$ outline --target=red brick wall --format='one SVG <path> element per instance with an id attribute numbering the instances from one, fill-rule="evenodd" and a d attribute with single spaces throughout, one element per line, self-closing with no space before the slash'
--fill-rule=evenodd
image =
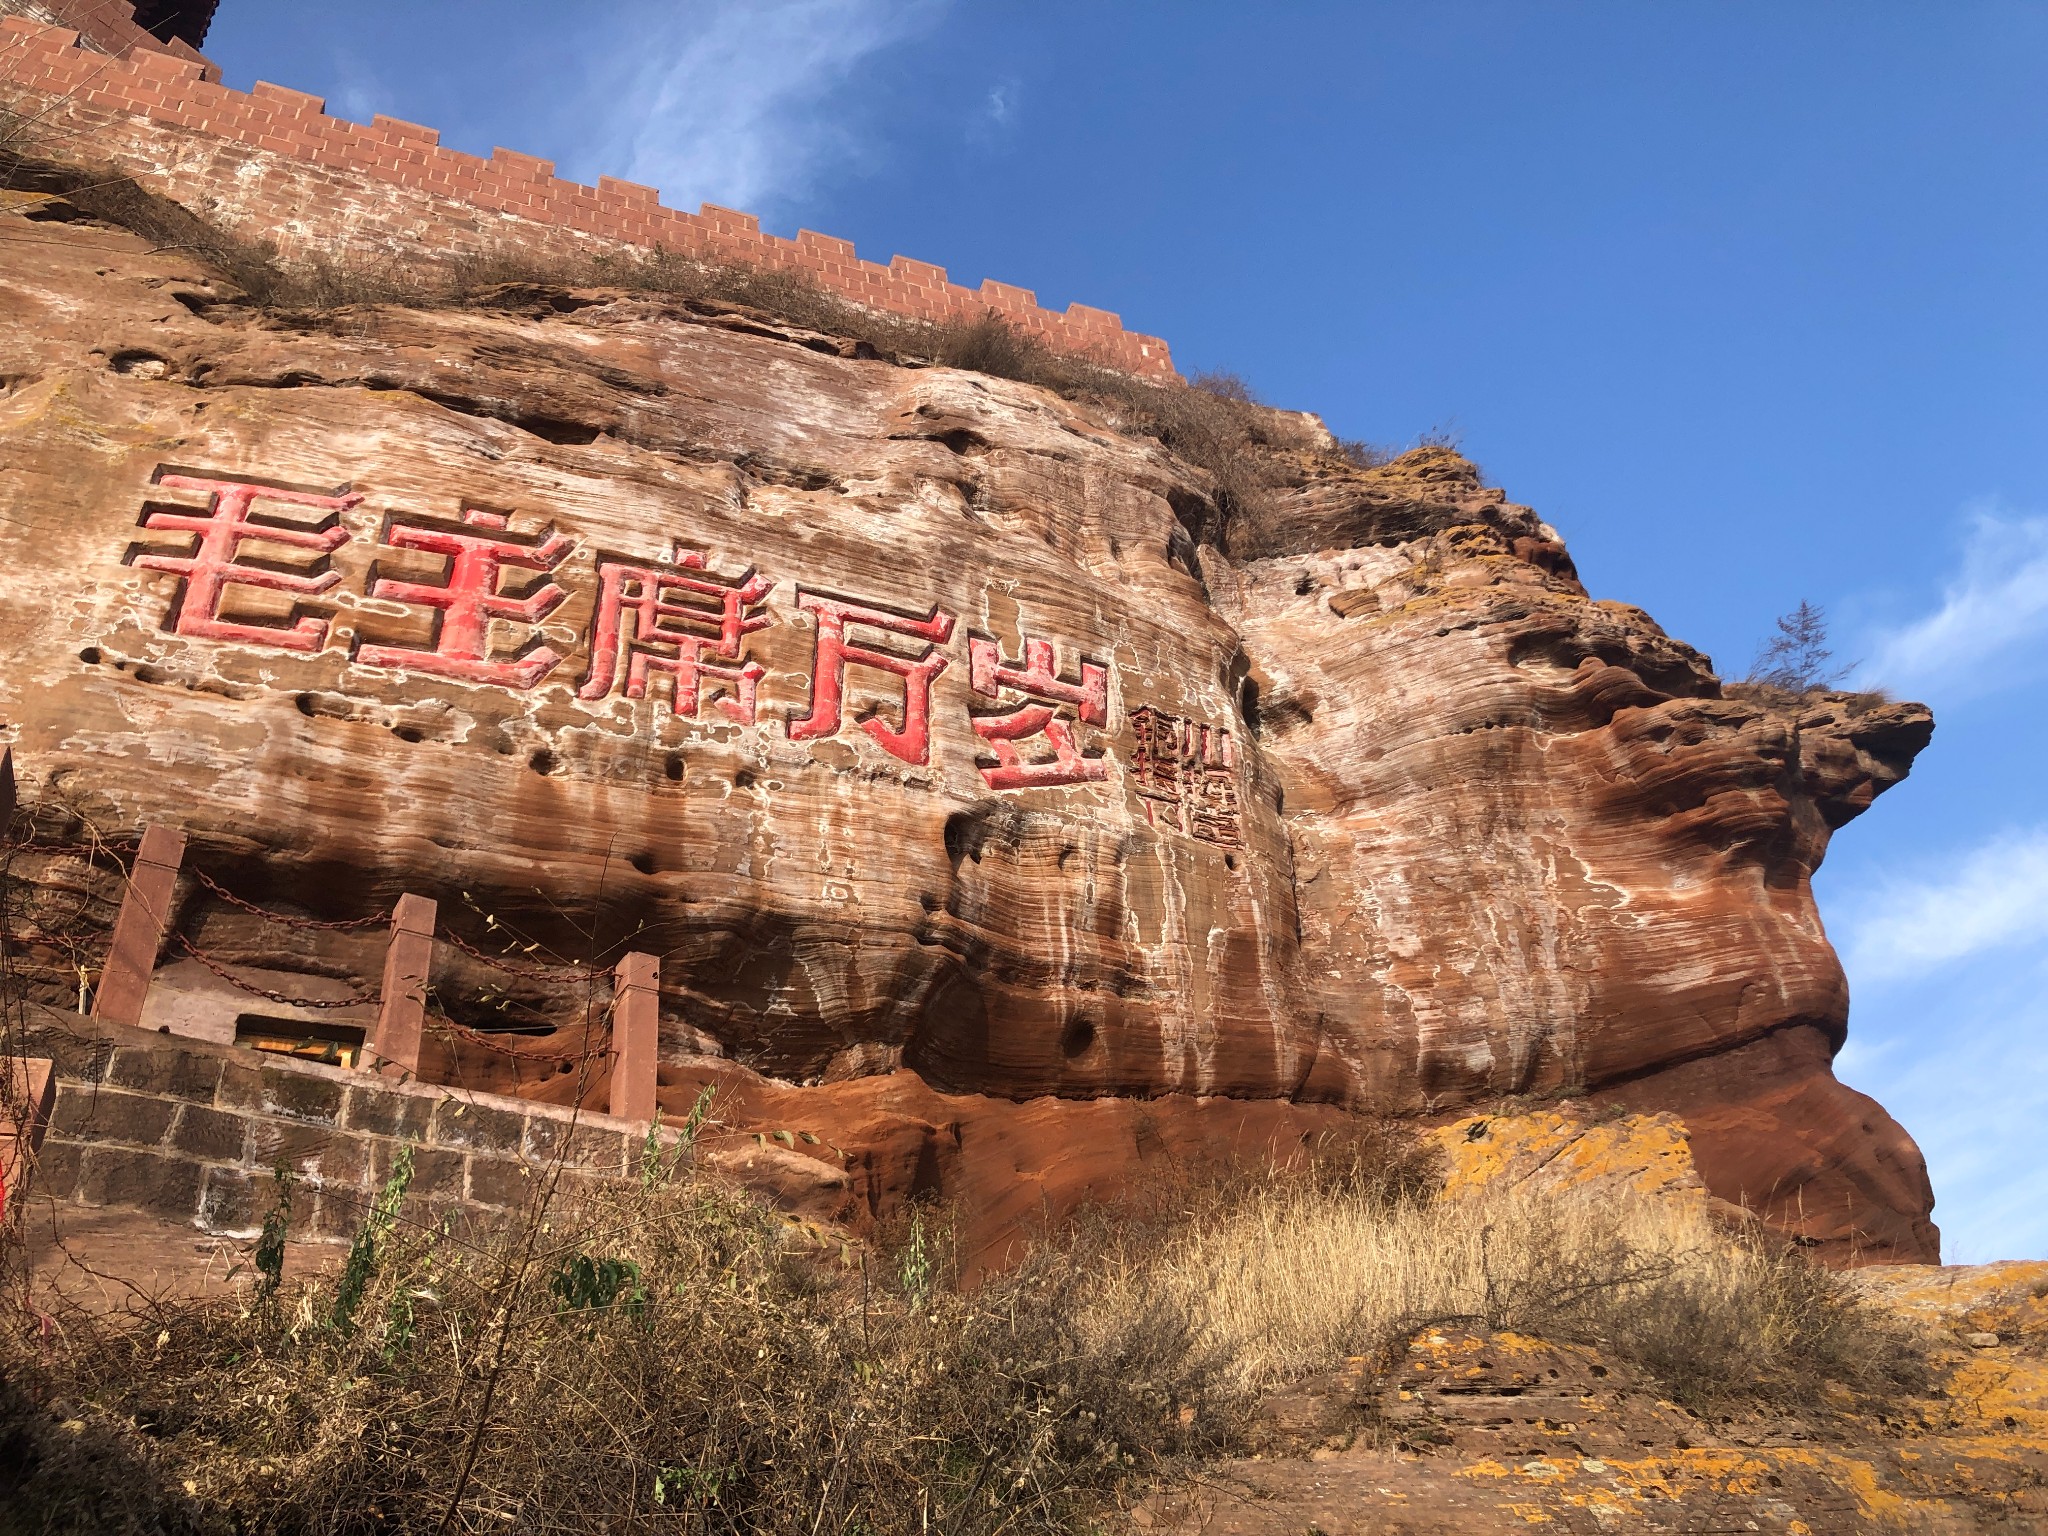
<path id="1" fill-rule="evenodd" d="M 162 52 L 202 64 L 206 79 L 218 79 L 218 72 L 201 54 L 182 40 L 161 41 L 135 20 L 133 0 L 0 0 L 0 12 L 78 31 L 83 46 L 121 57 L 138 47 Z"/>
<path id="2" fill-rule="evenodd" d="M 948 282 L 943 268 L 897 256 L 886 266 L 858 259 L 850 243 L 802 230 L 794 241 L 762 233 L 754 217 L 707 204 L 695 215 L 661 206 L 653 189 L 604 177 L 595 189 L 554 177 L 552 163 L 497 148 L 488 160 L 441 148 L 436 131 L 380 116 L 367 126 L 328 116 L 320 98 L 261 82 L 246 94 L 207 81 L 202 62 L 137 48 L 120 60 L 81 48 L 73 31 L 0 16 L 0 96 L 38 117 L 39 131 L 67 138 L 81 157 L 111 165 L 253 236 L 275 240 L 283 255 L 308 247 L 361 259 L 514 244 L 541 251 L 660 246 L 683 255 L 749 262 L 802 275 L 854 302 L 920 319 L 974 318 L 990 311 L 1048 344 L 1136 373 L 1162 378 L 1176 376 L 1164 341 L 1124 330 L 1117 315 L 1075 303 L 1063 313 L 1039 307 L 1032 292 L 990 280 L 974 290 Z"/>

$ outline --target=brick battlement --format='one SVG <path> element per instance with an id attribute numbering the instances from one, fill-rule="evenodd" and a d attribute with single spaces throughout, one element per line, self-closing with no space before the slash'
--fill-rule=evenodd
<path id="1" fill-rule="evenodd" d="M 1165 342 L 1124 330 L 1117 314 L 1074 303 L 1064 313 L 1041 308 L 1031 291 L 991 280 L 974 290 L 948 281 L 944 268 L 898 256 L 886 266 L 859 259 L 851 243 L 805 230 L 792 241 L 762 232 L 754 216 L 706 204 L 695 214 L 661 206 L 655 189 L 607 177 L 592 188 L 554 176 L 553 163 L 499 148 L 487 159 L 443 148 L 435 130 L 378 115 L 368 126 L 327 115 L 321 98 L 260 81 L 246 94 L 209 81 L 205 62 L 137 46 L 119 59 L 81 47 L 77 32 L 0 15 L 0 87 L 50 135 L 62 136 L 142 183 L 232 224 L 258 230 L 288 256 L 301 249 L 373 259 L 519 245 L 544 253 L 565 254 L 628 247 L 725 262 L 740 261 L 805 277 L 827 291 L 863 306 L 925 320 L 974 319 L 990 312 L 1054 347 L 1147 377 L 1176 377 Z"/>

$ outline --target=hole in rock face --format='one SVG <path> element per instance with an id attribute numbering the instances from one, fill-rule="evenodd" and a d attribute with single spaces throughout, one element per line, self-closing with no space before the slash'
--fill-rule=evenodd
<path id="1" fill-rule="evenodd" d="M 535 772 L 544 775 L 553 774 L 558 764 L 557 755 L 551 750 L 543 748 L 533 752 L 528 759 L 528 765 Z"/>
<path id="2" fill-rule="evenodd" d="M 295 696 L 295 705 L 302 714 L 310 718 L 315 714 L 313 694 L 302 692 Z"/>
<path id="3" fill-rule="evenodd" d="M 643 875 L 652 876 L 657 871 L 653 854 L 644 850 L 630 856 L 628 861 L 632 868 Z"/>
<path id="4" fill-rule="evenodd" d="M 1097 1030 L 1093 1022 L 1085 1018 L 1078 1018 L 1069 1023 L 1061 1037 L 1061 1051 L 1069 1061 L 1086 1054 L 1096 1042 Z"/>
<path id="5" fill-rule="evenodd" d="M 751 771 L 743 768 L 735 771 L 733 782 L 735 788 L 749 788 L 756 782 L 756 775 Z"/>
<path id="6" fill-rule="evenodd" d="M 979 864 L 981 853 L 981 839 L 977 836 L 975 818 L 962 812 L 948 817 L 943 829 L 944 845 L 950 861 L 956 870 L 966 858 Z"/>
<path id="7" fill-rule="evenodd" d="M 392 728 L 393 733 L 399 740 L 412 744 L 416 744 L 424 740 L 424 734 L 419 728 L 409 725 L 399 725 Z"/>
<path id="8" fill-rule="evenodd" d="M 684 777 L 684 765 L 682 755 L 676 752 L 671 752 L 666 755 L 664 763 L 664 775 L 670 782 L 681 782 Z"/>
<path id="9" fill-rule="evenodd" d="M 1304 572 L 1298 578 L 1294 587 L 1294 595 L 1303 596 L 1309 595 L 1314 589 L 1314 577 L 1308 573 Z"/>
<path id="10" fill-rule="evenodd" d="M 1234 854 L 1226 853 L 1224 856 L 1224 862 L 1228 870 L 1234 871 L 1238 866 L 1238 862 Z"/>
<path id="11" fill-rule="evenodd" d="M 87 665 L 98 665 L 101 660 L 101 653 L 97 647 L 87 647 L 79 653 L 79 659 Z"/>
<path id="12" fill-rule="evenodd" d="M 1255 679 L 1246 676 L 1240 687 L 1240 713 L 1250 734 L 1255 738 L 1259 736 L 1261 731 L 1260 706 L 1260 689 Z"/>
<path id="13" fill-rule="evenodd" d="M 146 379 L 161 379 L 171 371 L 170 364 L 164 359 L 148 352 L 137 350 L 128 350 L 117 353 L 110 359 L 109 366 L 117 374 Z"/>

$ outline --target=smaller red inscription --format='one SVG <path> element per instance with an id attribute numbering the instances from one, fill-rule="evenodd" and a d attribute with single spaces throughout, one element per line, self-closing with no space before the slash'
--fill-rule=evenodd
<path id="1" fill-rule="evenodd" d="M 1025 639 L 1023 666 L 1005 664 L 997 641 L 981 637 L 969 638 L 970 680 L 975 693 L 999 699 L 1005 687 L 1035 700 L 1005 713 L 974 716 L 973 729 L 995 754 L 996 764 L 976 766 L 991 789 L 1054 787 L 1106 780 L 1109 768 L 1099 751 L 1084 752 L 1076 742 L 1074 725 L 1060 716 L 1057 705 L 1072 705 L 1081 722 L 1100 726 L 1108 721 L 1108 668 L 1083 658 L 1078 682 L 1058 677 L 1053 642 Z M 1042 735 L 1055 754 L 1051 759 L 1026 761 L 1017 743 Z"/>
<path id="2" fill-rule="evenodd" d="M 1136 748 L 1128 765 L 1152 825 L 1166 825 L 1203 841 L 1231 849 L 1243 846 L 1237 754 L 1230 731 L 1161 712 L 1147 706 L 1131 713 Z"/>
<path id="3" fill-rule="evenodd" d="M 564 601 L 564 590 L 548 580 L 522 596 L 509 596 L 498 590 L 504 568 L 550 572 L 570 553 L 574 540 L 551 529 L 538 544 L 491 536 L 507 528 L 507 515 L 473 509 L 463 512 L 463 523 L 492 533 L 473 533 L 451 528 L 388 525 L 382 542 L 388 547 L 426 551 L 449 559 L 449 568 L 442 584 L 375 577 L 370 596 L 425 605 L 436 610 L 431 650 L 358 643 L 354 658 L 368 665 L 392 667 L 519 689 L 531 689 L 560 662 L 560 654 L 535 639 L 510 659 L 493 661 L 488 654 L 488 623 L 492 618 L 537 623 Z"/>
<path id="4" fill-rule="evenodd" d="M 593 620 L 589 668 L 577 695 L 584 700 L 603 699 L 614 690 L 622 649 L 626 658 L 626 697 L 645 697 L 651 670 L 671 677 L 671 708 L 679 717 L 698 717 L 702 677 L 731 682 L 732 692 L 721 692 L 713 701 L 719 709 L 742 724 L 755 721 L 758 685 L 766 669 L 740 655 L 744 636 L 770 624 L 769 615 L 759 611 L 773 584 L 750 569 L 729 580 L 703 575 L 705 555 L 679 549 L 672 550 L 667 564 L 638 564 L 606 557 L 598 559 L 600 588 Z"/>
<path id="5" fill-rule="evenodd" d="M 182 577 L 166 626 L 179 635 L 270 646 L 298 652 L 318 652 L 327 638 L 330 618 L 296 612 L 282 625 L 222 618 L 220 604 L 234 585 L 312 596 L 337 584 L 340 574 L 327 567 L 327 556 L 350 537 L 338 515 L 360 503 L 361 495 L 298 492 L 242 481 L 163 473 L 155 482 L 165 488 L 205 493 L 210 499 L 204 513 L 155 504 L 146 508 L 140 526 L 156 531 L 193 534 L 196 542 L 188 555 L 153 553 L 131 545 L 125 562 L 135 567 L 172 573 Z M 261 542 L 319 552 L 311 568 L 301 571 L 243 562 L 243 546 Z M 254 513 L 251 505 L 257 501 L 321 509 L 330 514 L 319 523 L 307 527 Z"/>
<path id="6" fill-rule="evenodd" d="M 901 760 L 920 766 L 929 763 L 931 683 L 949 663 L 935 648 L 951 638 L 957 619 L 934 605 L 922 618 L 798 588 L 798 609 L 815 614 L 817 624 L 810 714 L 800 721 L 792 716 L 786 729 L 792 741 L 834 736 L 841 727 L 846 666 L 853 664 L 891 674 L 904 680 L 904 702 L 901 729 L 893 729 L 873 715 L 859 721 L 864 731 Z M 933 642 L 911 655 L 878 649 L 846 637 L 849 624 Z"/>

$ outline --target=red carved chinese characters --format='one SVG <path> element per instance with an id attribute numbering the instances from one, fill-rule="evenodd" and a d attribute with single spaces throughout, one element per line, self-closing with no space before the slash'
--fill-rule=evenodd
<path id="1" fill-rule="evenodd" d="M 672 549 L 668 565 L 638 564 L 602 556 L 598 563 L 600 588 L 594 617 L 588 670 L 577 696 L 586 700 L 607 698 L 614 689 L 622 648 L 626 657 L 626 697 L 645 697 L 651 670 L 668 674 L 672 681 L 671 709 L 680 717 L 697 718 L 702 677 L 730 682 L 734 688 L 713 701 L 719 709 L 741 724 L 755 722 L 758 685 L 766 669 L 740 655 L 743 637 L 772 622 L 760 609 L 773 585 L 750 569 L 729 582 L 694 573 L 704 571 L 704 554 Z"/>
<path id="2" fill-rule="evenodd" d="M 181 578 L 165 626 L 179 634 L 313 654 L 329 639 L 333 616 L 316 612 L 231 617 L 235 586 L 305 597 L 330 591 L 341 579 L 328 560 L 350 538 L 341 516 L 363 501 L 358 494 L 293 491 L 251 481 L 158 471 L 157 484 L 208 497 L 204 510 L 163 503 L 145 505 L 142 528 L 193 537 L 190 552 L 174 555 L 131 544 L 125 563 Z M 694 720 L 707 701 L 736 723 L 755 724 L 766 666 L 746 653 L 746 637 L 770 626 L 771 581 L 749 568 L 729 577 L 708 571 L 705 554 L 674 545 L 661 561 L 600 554 L 587 660 L 578 699 L 645 698 L 661 675 L 672 713 Z M 563 659 L 537 632 L 510 656 L 492 656 L 492 620 L 539 626 L 569 595 L 551 578 L 575 546 L 564 532 L 511 535 L 508 514 L 471 508 L 455 524 L 385 522 L 381 545 L 439 557 L 446 567 L 436 578 L 398 579 L 370 570 L 368 597 L 422 606 L 431 612 L 432 640 L 426 647 L 355 641 L 355 661 L 521 690 L 535 688 Z M 1058 642 L 1022 635 L 1022 661 L 1007 661 L 997 639 L 972 634 L 968 640 L 969 684 L 984 705 L 969 711 L 970 726 L 987 753 L 975 764 L 989 790 L 1023 790 L 1104 782 L 1110 769 L 1101 749 L 1083 746 L 1086 728 L 1103 729 L 1110 719 L 1110 668 L 1083 656 L 1069 658 L 1076 675 L 1061 675 Z M 900 724 L 885 701 L 864 710 L 857 724 L 884 749 L 912 766 L 930 764 L 932 685 L 947 667 L 957 617 L 934 606 L 919 614 L 798 587 L 797 605 L 816 625 L 808 714 L 791 713 L 785 729 L 795 742 L 831 737 L 843 730 L 848 667 L 886 674 L 902 683 Z M 1145 707 L 1130 712 L 1136 747 L 1128 768 L 1150 822 L 1228 849 L 1244 844 L 1237 756 L 1230 732 Z M 325 513 L 311 524 L 253 510 L 258 502 Z"/>
<path id="3" fill-rule="evenodd" d="M 1075 742 L 1074 726 L 1058 715 L 1057 704 L 1072 704 L 1080 722 L 1100 726 L 1108 719 L 1108 669 L 1083 658 L 1078 683 L 1057 676 L 1053 642 L 1025 639 L 1023 667 L 1004 663 L 997 641 L 976 636 L 969 639 L 970 681 L 975 693 L 998 699 L 1006 688 L 1043 702 L 1028 702 L 1007 713 L 973 716 L 972 728 L 996 755 L 997 764 L 976 766 L 991 789 L 1053 787 L 1105 780 L 1109 769 L 1099 752 L 1084 753 Z M 1042 735 L 1055 754 L 1051 760 L 1026 761 L 1016 743 Z"/>
<path id="4" fill-rule="evenodd" d="M 518 689 L 531 689 L 561 661 L 559 654 L 536 639 L 510 660 L 494 661 L 488 655 L 488 623 L 493 618 L 538 623 L 562 602 L 567 594 L 550 580 L 517 598 L 499 592 L 499 580 L 506 567 L 549 573 L 566 557 L 574 543 L 568 536 L 551 530 L 538 545 L 454 529 L 390 525 L 383 540 L 386 547 L 419 550 L 446 557 L 450 564 L 443 584 L 377 577 L 370 587 L 370 596 L 425 605 L 436 610 L 431 650 L 358 643 L 356 659 L 369 665 L 399 668 Z M 508 525 L 507 515 L 474 509 L 463 512 L 463 522 L 473 528 L 502 532 Z"/>
<path id="5" fill-rule="evenodd" d="M 327 556 L 350 537 L 338 515 L 360 503 L 361 495 L 306 493 L 235 480 L 162 473 L 156 482 L 165 488 L 205 493 L 210 499 L 204 513 L 159 505 L 147 507 L 140 526 L 157 531 L 193 534 L 196 542 L 189 555 L 152 554 L 132 545 L 125 562 L 139 568 L 174 573 L 182 578 L 166 626 L 179 635 L 269 646 L 300 652 L 318 652 L 328 636 L 329 618 L 295 612 L 282 624 L 223 619 L 220 606 L 234 585 L 310 596 L 328 590 L 340 580 L 339 573 L 327 567 Z M 266 543 L 319 552 L 311 568 L 301 571 L 243 562 L 243 545 Z M 325 510 L 329 515 L 316 525 L 306 527 L 251 512 L 256 500 Z"/>
<path id="6" fill-rule="evenodd" d="M 841 728 L 846 667 L 852 664 L 892 674 L 904 680 L 904 702 L 901 729 L 891 730 L 883 720 L 870 716 L 859 721 L 864 730 L 894 756 L 919 767 L 930 762 L 930 685 L 949 663 L 936 649 L 951 637 L 957 618 L 933 606 L 923 619 L 798 588 L 798 608 L 816 615 L 817 630 L 812 677 L 812 701 L 809 715 L 800 721 L 792 717 L 787 727 L 790 740 L 805 740 L 835 735 Z M 912 656 L 848 640 L 848 624 L 931 641 Z"/>
<path id="7" fill-rule="evenodd" d="M 1130 764 L 1132 778 L 1153 826 L 1164 824 L 1209 843 L 1228 848 L 1243 847 L 1236 750 L 1229 731 L 1171 715 L 1145 706 L 1131 713 L 1136 746 Z"/>

